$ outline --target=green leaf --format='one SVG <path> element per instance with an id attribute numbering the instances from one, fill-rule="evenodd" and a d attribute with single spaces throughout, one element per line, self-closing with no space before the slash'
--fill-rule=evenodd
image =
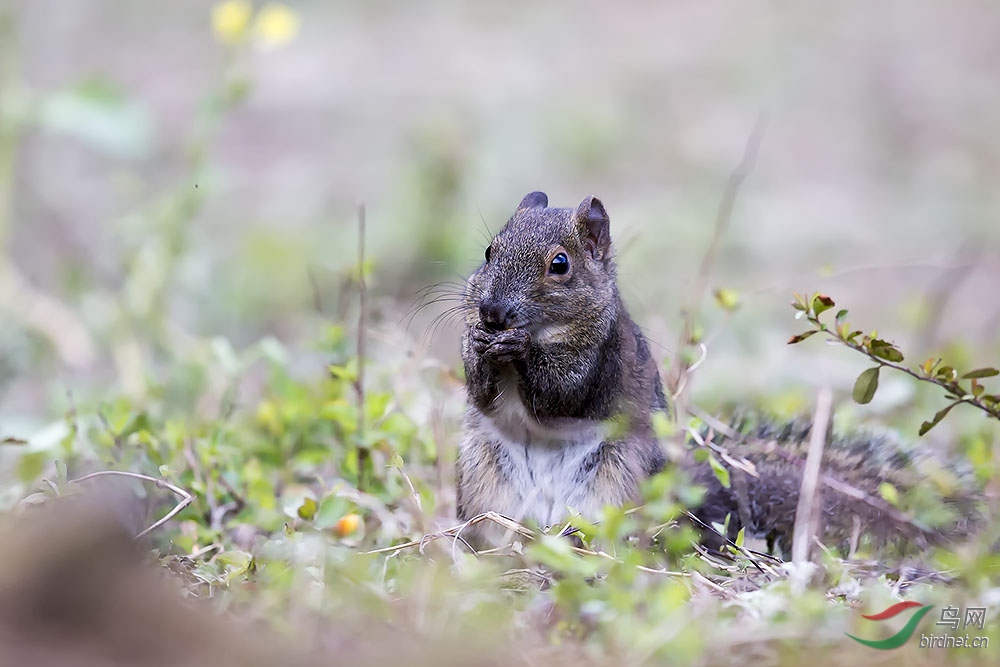
<path id="1" fill-rule="evenodd" d="M 343 428 L 348 432 L 353 432 L 357 425 L 357 412 L 356 405 L 340 399 L 323 403 L 319 413 L 323 418 L 331 421 L 337 424 Z"/>
<path id="2" fill-rule="evenodd" d="M 898 490 L 891 484 L 887 482 L 883 482 L 879 486 L 878 490 L 881 497 L 887 502 L 895 507 L 899 507 L 899 497 Z"/>
<path id="3" fill-rule="evenodd" d="M 20 459 L 17 471 L 18 479 L 25 484 L 30 484 L 35 482 L 41 475 L 49 456 L 44 452 L 31 452 L 23 455 Z"/>
<path id="4" fill-rule="evenodd" d="M 846 309 L 840 309 L 836 315 L 835 320 L 835 329 L 838 336 L 842 339 L 844 339 L 848 333 L 848 328 L 849 326 L 846 319 L 848 312 Z"/>
<path id="5" fill-rule="evenodd" d="M 225 89 L 221 102 L 227 108 L 237 105 L 245 99 L 250 93 L 252 89 L 251 82 L 244 78 L 238 78 L 228 83 Z"/>
<path id="6" fill-rule="evenodd" d="M 384 418 L 389 407 L 393 397 L 391 393 L 385 392 L 371 392 L 366 394 L 365 399 L 366 417 L 373 422 Z"/>
<path id="7" fill-rule="evenodd" d="M 852 393 L 853 400 L 860 404 L 868 404 L 874 396 L 878 386 L 880 365 L 863 371 L 856 380 Z"/>
<path id="8" fill-rule="evenodd" d="M 288 355 L 287 350 L 281 342 L 274 338 L 269 336 L 261 340 L 258 345 L 261 356 L 277 366 L 285 366 L 288 362 Z"/>
<path id="9" fill-rule="evenodd" d="M 709 463 L 716 477 L 723 487 L 730 488 L 730 475 L 729 470 L 722 465 L 714 456 L 710 455 L 709 458 Z"/>
<path id="10" fill-rule="evenodd" d="M 1000 370 L 993 368 L 981 368 L 968 372 L 961 376 L 964 379 L 977 379 L 991 377 L 1000 375 Z"/>
<path id="11" fill-rule="evenodd" d="M 740 305 L 739 293 L 733 290 L 724 288 L 718 288 L 713 293 L 717 304 L 724 310 L 728 312 L 734 312 Z"/>
<path id="12" fill-rule="evenodd" d="M 792 337 L 786 342 L 790 345 L 798 343 L 803 341 L 817 333 L 816 329 L 811 331 L 807 331 Z"/>
<path id="13" fill-rule="evenodd" d="M 228 374 L 236 374 L 240 369 L 240 362 L 236 351 L 230 340 L 221 336 L 216 336 L 210 340 L 210 348 L 215 359 L 221 367 L 224 372 Z"/>
<path id="14" fill-rule="evenodd" d="M 672 421 L 661 411 L 656 411 L 651 418 L 654 432 L 658 438 L 663 439 L 672 437 L 676 434 L 677 430 L 676 424 Z"/>
<path id="15" fill-rule="evenodd" d="M 830 297 L 820 294 L 814 296 L 812 303 L 812 309 L 814 314 L 817 318 L 824 312 L 835 306 L 835 302 Z"/>
<path id="16" fill-rule="evenodd" d="M 944 417 L 961 401 L 957 401 L 950 404 L 941 410 L 937 412 L 931 420 L 923 422 L 919 430 L 919 435 L 923 436 L 944 419 Z"/>
<path id="17" fill-rule="evenodd" d="M 67 465 L 62 460 L 56 460 L 55 464 L 57 483 L 63 488 L 68 482 L 68 472 Z"/>
<path id="18" fill-rule="evenodd" d="M 348 382 L 353 382 L 357 379 L 358 367 L 356 358 L 350 358 L 347 363 L 343 365 L 331 364 L 328 367 L 328 371 L 333 378 Z"/>
<path id="19" fill-rule="evenodd" d="M 274 487 L 264 473 L 259 459 L 253 458 L 243 465 L 243 476 L 246 487 L 246 498 L 249 504 L 263 510 L 274 510 L 277 506 L 277 500 Z"/>
<path id="20" fill-rule="evenodd" d="M 237 550 L 226 550 L 216 556 L 215 560 L 220 563 L 227 566 L 231 566 L 235 569 L 241 571 L 245 571 L 252 559 L 252 555 L 246 552 Z"/>
<path id="21" fill-rule="evenodd" d="M 128 159 L 141 159 L 150 155 L 155 147 L 156 139 L 152 119 L 147 109 L 104 80 L 90 80 L 70 90 L 60 91 L 42 99 L 37 118 L 40 125 L 49 131 L 74 138 L 93 148 L 113 157 Z"/>
<path id="22" fill-rule="evenodd" d="M 319 508 L 314 518 L 314 524 L 316 528 L 323 530 L 333 527 L 339 519 L 350 512 L 352 507 L 351 503 L 345 498 L 341 497 L 333 492 L 322 499 L 319 505 Z"/>
<path id="23" fill-rule="evenodd" d="M 936 379 L 943 382 L 954 382 L 957 378 L 957 372 L 953 367 L 945 366 L 937 370 L 935 374 Z"/>
<path id="24" fill-rule="evenodd" d="M 881 339 L 875 339 L 871 341 L 870 348 L 872 354 L 877 357 L 892 362 L 901 362 L 904 358 L 901 352 L 893 345 Z"/>
<path id="25" fill-rule="evenodd" d="M 302 504 L 298 507 L 297 512 L 298 516 L 304 520 L 312 520 L 317 511 L 318 505 L 314 499 L 308 497 L 303 499 Z"/>
<path id="26" fill-rule="evenodd" d="M 550 535 L 542 535 L 525 550 L 529 558 L 557 572 L 576 574 L 579 580 L 593 576 L 597 573 L 600 559 L 584 559 L 577 556 L 573 551 L 569 541 Z"/>

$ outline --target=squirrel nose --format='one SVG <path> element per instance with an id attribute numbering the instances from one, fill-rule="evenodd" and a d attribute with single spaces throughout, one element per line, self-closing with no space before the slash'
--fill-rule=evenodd
<path id="1" fill-rule="evenodd" d="M 495 331 L 506 329 L 513 318 L 515 310 L 514 307 L 497 300 L 485 300 L 481 302 L 479 310 L 481 320 L 484 326 Z"/>

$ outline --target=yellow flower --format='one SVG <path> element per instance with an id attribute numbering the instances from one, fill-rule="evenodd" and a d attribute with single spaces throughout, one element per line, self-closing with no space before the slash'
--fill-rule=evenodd
<path id="1" fill-rule="evenodd" d="M 253 12 L 251 3 L 245 0 L 227 0 L 214 5 L 211 12 L 212 27 L 217 39 L 225 44 L 232 45 L 242 42 L 246 37 L 250 24 Z"/>
<path id="2" fill-rule="evenodd" d="M 285 4 L 270 3 L 263 6 L 258 13 L 254 22 L 253 28 L 257 42 L 262 46 L 272 48 L 281 46 L 293 40 L 298 34 L 300 23 L 299 15 Z"/>

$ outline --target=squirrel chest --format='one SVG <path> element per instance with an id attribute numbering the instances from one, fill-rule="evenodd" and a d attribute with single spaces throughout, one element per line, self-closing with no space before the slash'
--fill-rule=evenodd
<path id="1" fill-rule="evenodd" d="M 521 521 L 529 520 L 547 528 L 565 519 L 568 508 L 592 517 L 601 508 L 593 488 L 594 478 L 605 441 L 604 429 L 601 423 L 588 420 L 566 419 L 555 425 L 541 425 L 530 414 L 518 391 L 516 373 L 510 369 L 498 384 L 498 394 L 491 411 L 470 416 L 476 430 L 484 436 L 484 441 L 465 441 L 467 446 L 477 449 L 485 442 L 494 463 L 495 483 L 487 486 L 495 491 L 482 498 L 489 509 Z M 478 456 L 483 452 L 469 451 L 469 455 Z"/>

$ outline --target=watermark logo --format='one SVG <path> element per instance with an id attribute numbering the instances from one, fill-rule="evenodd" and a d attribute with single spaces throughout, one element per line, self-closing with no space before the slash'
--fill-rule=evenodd
<path id="1" fill-rule="evenodd" d="M 860 643 L 875 649 L 890 650 L 898 648 L 907 642 L 913 635 L 917 626 L 923 618 L 934 606 L 911 601 L 898 602 L 879 613 L 861 616 L 865 619 L 872 621 L 882 621 L 896 616 L 910 609 L 917 609 L 903 627 L 892 636 L 881 640 L 865 640 L 846 633 L 848 637 Z M 941 609 L 940 619 L 934 625 L 951 627 L 953 632 L 958 631 L 960 624 L 963 629 L 975 628 L 984 629 L 986 617 L 986 607 L 969 607 L 964 610 L 949 605 Z M 949 634 L 929 635 L 921 633 L 919 642 L 920 648 L 988 648 L 988 638 L 984 636 L 976 636 Z"/>
<path id="2" fill-rule="evenodd" d="M 926 605 L 913 601 L 903 601 L 895 604 L 876 614 L 861 616 L 870 621 L 881 621 L 895 616 L 911 608 L 918 607 L 919 611 L 915 612 L 904 626 L 892 636 L 882 640 L 867 640 L 856 637 L 848 633 L 847 636 L 860 643 L 875 649 L 884 650 L 897 649 L 910 639 L 921 619 L 932 609 L 934 605 Z"/>

